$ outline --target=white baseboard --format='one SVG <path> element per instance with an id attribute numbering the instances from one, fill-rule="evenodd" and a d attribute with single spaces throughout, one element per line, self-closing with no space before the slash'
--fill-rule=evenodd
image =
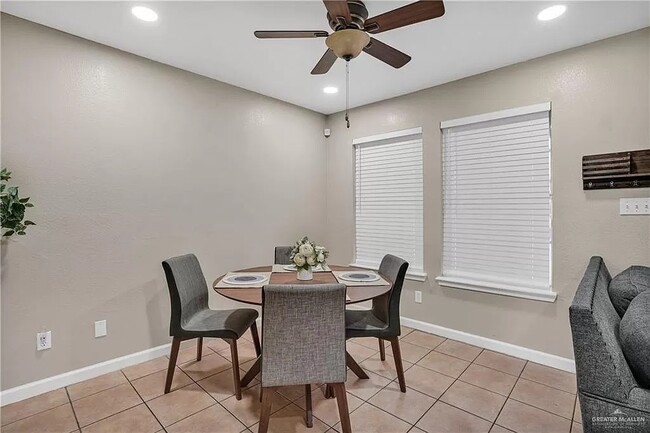
<path id="1" fill-rule="evenodd" d="M 409 318 L 400 316 L 401 323 L 405 326 L 425 332 L 434 334 L 449 338 L 486 349 L 516 357 L 565 371 L 575 373 L 575 364 L 574 360 L 501 341 L 480 336 Z M 370 303 L 348 305 L 347 309 L 365 310 L 370 308 Z"/>
<path id="2" fill-rule="evenodd" d="M 0 392 L 0 407 L 16 402 L 47 392 L 108 373 L 119 370 L 126 367 L 148 361 L 168 354 L 170 349 L 170 344 L 166 344 L 160 346 L 92 365 L 68 372 L 8 389 Z"/>
<path id="3" fill-rule="evenodd" d="M 19 386 L 0 392 L 0 407 L 66 386 L 89 379 L 133 365 L 151 360 L 169 354 L 170 344 L 160 346 L 96 364 Z M 402 317 L 401 322 L 404 326 L 449 338 L 491 350 L 531 361 L 570 372 L 575 373 L 575 364 L 573 360 L 566 358 L 492 339 L 452 329 L 413 319 Z M 352 305 L 347 308 L 356 309 L 366 309 Z M 261 321 L 258 317 L 258 326 Z"/>
<path id="4" fill-rule="evenodd" d="M 574 360 L 516 345 L 456 330 L 409 318 L 401 317 L 401 323 L 405 326 L 415 329 L 449 338 L 480 347 L 523 359 L 569 372 L 575 373 L 575 364 Z"/>

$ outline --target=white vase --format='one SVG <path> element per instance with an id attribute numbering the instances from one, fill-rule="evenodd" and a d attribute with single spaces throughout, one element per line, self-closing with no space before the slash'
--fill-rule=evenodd
<path id="1" fill-rule="evenodd" d="M 308 281 L 313 279 L 313 274 L 311 266 L 306 268 L 300 269 L 297 272 L 297 279 L 303 281 Z"/>

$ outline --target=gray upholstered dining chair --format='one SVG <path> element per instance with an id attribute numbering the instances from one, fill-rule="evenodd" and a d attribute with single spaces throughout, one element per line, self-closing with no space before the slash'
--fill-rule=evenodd
<path id="1" fill-rule="evenodd" d="M 293 247 L 291 246 L 276 246 L 275 251 L 274 264 L 278 264 L 285 265 L 291 264 L 290 258 Z"/>
<path id="2" fill-rule="evenodd" d="M 162 265 L 165 272 L 171 300 L 170 334 L 173 338 L 164 393 L 170 391 L 181 341 L 197 338 L 197 361 L 201 361 L 203 338 L 221 338 L 230 344 L 235 393 L 237 400 L 241 400 L 241 393 L 237 341 L 250 327 L 257 355 L 261 350 L 256 323 L 258 313 L 255 309 L 211 310 L 208 305 L 208 287 L 197 258 L 193 253 L 164 260 Z"/>
<path id="3" fill-rule="evenodd" d="M 401 258 L 388 254 L 382 260 L 378 272 L 392 284 L 391 290 L 385 294 L 372 300 L 372 310 L 346 310 L 345 316 L 346 326 L 346 338 L 365 337 L 376 337 L 379 341 L 381 361 L 385 361 L 385 354 L 384 339 L 390 342 L 394 357 L 401 392 L 406 392 L 406 387 L 399 343 L 399 336 L 401 332 L 400 321 L 400 300 L 403 283 L 409 264 Z"/>
<path id="4" fill-rule="evenodd" d="M 262 403 L 259 428 L 259 433 L 266 433 L 269 425 L 272 397 L 276 387 L 296 385 L 305 385 L 306 399 L 306 425 L 312 428 L 311 383 L 325 383 L 331 385 L 337 399 L 339 413 L 343 433 L 351 432 L 345 385 L 346 378 L 345 321 L 346 286 L 341 284 L 319 284 L 305 286 L 279 285 L 268 285 L 263 288 L 262 329 L 264 345 L 261 366 Z"/>

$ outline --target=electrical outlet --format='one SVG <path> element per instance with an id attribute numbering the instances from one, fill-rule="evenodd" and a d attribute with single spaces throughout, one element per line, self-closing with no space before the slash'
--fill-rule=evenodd
<path id="1" fill-rule="evenodd" d="M 95 338 L 97 338 L 102 337 L 107 335 L 107 324 L 106 320 L 103 320 L 99 321 L 95 321 Z"/>
<path id="2" fill-rule="evenodd" d="M 37 340 L 36 344 L 37 350 L 38 351 L 49 349 L 52 347 L 51 332 L 52 331 L 46 331 L 38 333 L 37 334 Z"/>
<path id="3" fill-rule="evenodd" d="M 620 198 L 620 215 L 650 215 L 650 198 Z"/>
<path id="4" fill-rule="evenodd" d="M 415 302 L 418 303 L 422 303 L 422 292 L 420 291 L 415 291 Z"/>

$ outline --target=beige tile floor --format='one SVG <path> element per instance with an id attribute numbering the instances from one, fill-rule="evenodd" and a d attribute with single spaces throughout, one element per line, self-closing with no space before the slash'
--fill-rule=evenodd
<path id="1" fill-rule="evenodd" d="M 368 372 L 370 380 L 360 380 L 349 371 L 346 385 L 353 429 L 355 433 L 442 432 L 469 433 L 477 432 L 562 433 L 582 433 L 581 422 L 576 400 L 575 375 L 419 331 L 403 328 L 401 342 L 408 391 L 400 393 L 389 344 L 386 361 L 380 361 L 377 341 L 371 338 L 348 341 L 348 350 Z M 243 400 L 237 401 L 233 395 L 229 356 L 220 340 L 206 341 L 202 362 L 192 361 L 195 354 L 193 342 L 185 342 L 176 370 L 172 393 L 164 395 L 163 390 L 167 358 L 163 357 L 6 406 L 1 409 L 2 433 L 21 432 L 200 433 L 256 432 L 259 415 L 259 383 L 256 379 L 243 393 Z M 340 427 L 335 399 L 324 399 L 322 388 L 314 385 L 312 395 L 315 419 L 313 429 L 304 426 L 304 387 L 288 387 L 275 394 L 269 432 L 338 432 Z M 250 368 L 250 336 L 246 335 L 242 343 L 245 354 L 241 370 Z"/>

